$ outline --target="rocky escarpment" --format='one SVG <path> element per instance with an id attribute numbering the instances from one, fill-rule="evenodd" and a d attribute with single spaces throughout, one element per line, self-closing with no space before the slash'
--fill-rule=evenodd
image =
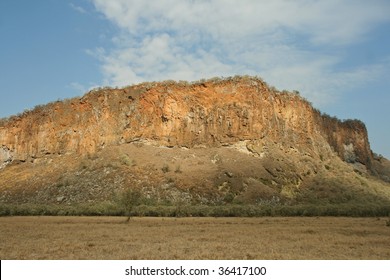
<path id="1" fill-rule="evenodd" d="M 277 91 L 258 78 L 246 77 L 223 78 L 191 83 L 170 81 L 140 84 L 119 89 L 105 88 L 90 91 L 82 97 L 51 103 L 0 121 L 0 213 L 12 213 L 13 205 L 26 205 L 29 214 L 31 205 L 38 205 L 39 213 L 47 213 L 43 205 L 52 205 L 64 215 L 64 205 L 76 210 L 80 206 L 93 205 L 95 214 L 121 214 L 120 205 L 128 191 L 140 191 L 144 207 L 149 205 L 153 215 L 157 215 L 153 207 L 177 206 L 177 210 L 192 205 L 224 206 L 248 204 L 263 210 L 268 207 L 294 207 L 298 205 L 310 205 L 328 215 L 328 209 L 350 209 L 340 213 L 358 213 L 362 207 L 370 213 L 385 215 L 390 206 L 389 161 L 372 154 L 365 125 L 357 120 L 344 121 L 322 114 L 296 92 Z"/>
<path id="2" fill-rule="evenodd" d="M 230 144 L 244 140 L 258 140 L 262 142 L 265 151 L 268 143 L 277 143 L 281 145 L 289 145 L 300 150 L 306 150 L 310 154 L 323 157 L 334 150 L 346 162 L 359 162 L 370 168 L 372 159 L 366 128 L 363 123 L 356 121 L 341 121 L 322 114 L 296 93 L 278 92 L 268 87 L 260 78 L 236 77 L 235 78 L 217 79 L 193 83 L 177 82 L 145 83 L 120 89 L 105 88 L 91 91 L 82 97 L 49 104 L 0 122 L 0 160 L 2 167 L 12 161 L 23 161 L 43 157 L 50 154 L 91 154 L 106 146 L 132 142 L 142 139 L 154 140 L 158 145 L 192 147 L 199 145 L 214 147 Z"/>

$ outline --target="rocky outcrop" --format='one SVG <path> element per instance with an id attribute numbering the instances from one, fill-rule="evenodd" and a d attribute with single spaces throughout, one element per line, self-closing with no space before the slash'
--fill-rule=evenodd
<path id="1" fill-rule="evenodd" d="M 1 148 L 0 146 L 0 168 L 1 168 L 5 167 L 8 163 L 12 162 L 13 156 L 12 157 L 12 153 L 6 146 L 2 146 Z"/>
<path id="2" fill-rule="evenodd" d="M 0 122 L 0 165 L 4 166 L 13 160 L 24 161 L 42 157 L 51 154 L 91 154 L 105 147 L 138 141 L 144 139 L 152 140 L 159 145 L 170 146 L 192 147 L 201 145 L 211 147 L 234 144 L 239 141 L 256 140 L 266 153 L 268 143 L 286 146 L 303 151 L 314 157 L 324 157 L 335 152 L 345 161 L 362 163 L 369 169 L 373 160 L 366 129 L 361 121 L 341 121 L 322 114 L 296 93 L 279 92 L 270 88 L 261 79 L 249 77 L 236 77 L 232 78 L 207 80 L 194 83 L 180 82 L 145 83 L 120 89 L 105 88 L 91 91 L 82 97 L 48 104 Z"/>

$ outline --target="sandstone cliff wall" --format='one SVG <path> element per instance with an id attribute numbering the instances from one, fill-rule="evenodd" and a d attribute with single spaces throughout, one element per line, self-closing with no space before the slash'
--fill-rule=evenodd
<path id="1" fill-rule="evenodd" d="M 291 93 L 281 93 L 271 89 L 261 79 L 245 77 L 220 80 L 212 80 L 190 84 L 183 82 L 146 83 L 121 89 L 103 89 L 90 92 L 82 97 L 41 106 L 31 111 L 0 122 L 0 166 L 14 160 L 23 161 L 51 154 L 93 153 L 107 145 L 115 145 L 144 139 L 153 140 L 160 145 L 193 147 L 198 145 L 213 146 L 227 145 L 244 140 L 257 140 L 266 149 L 268 143 L 291 146 L 313 156 L 322 157 L 334 151 L 345 161 L 353 162 L 357 161 L 370 167 L 372 159 L 366 128 L 363 123 L 356 121 L 342 121 L 322 115 L 298 95 Z"/>

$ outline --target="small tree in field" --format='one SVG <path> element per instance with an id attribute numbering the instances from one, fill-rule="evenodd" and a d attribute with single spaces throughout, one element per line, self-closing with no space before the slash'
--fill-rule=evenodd
<path id="1" fill-rule="evenodd" d="M 127 217 L 127 222 L 131 219 L 132 213 L 133 210 L 135 206 L 137 206 L 141 204 L 141 199 L 142 195 L 140 191 L 136 189 L 127 189 L 123 194 L 120 200 L 120 203 L 124 210 Z"/>

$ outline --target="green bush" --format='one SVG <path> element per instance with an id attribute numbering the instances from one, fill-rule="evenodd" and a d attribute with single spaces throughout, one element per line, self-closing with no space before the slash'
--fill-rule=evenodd
<path id="1" fill-rule="evenodd" d="M 249 217 L 272 216 L 339 216 L 362 217 L 380 217 L 389 216 L 390 210 L 390 204 L 372 204 L 360 205 L 352 203 L 334 204 L 307 204 L 285 205 L 247 205 L 232 204 L 216 205 L 188 204 L 184 203 L 172 204 L 148 204 L 144 203 L 145 199 L 136 191 L 132 190 L 127 190 L 115 201 L 104 201 L 97 203 L 67 205 L 49 204 L 45 205 L 39 204 L 4 204 L 0 205 L 0 216 L 56 215 L 61 216 L 125 216 L 129 217 L 138 216 L 171 217 Z"/>
<path id="2" fill-rule="evenodd" d="M 123 192 L 119 200 L 119 205 L 122 209 L 127 217 L 128 217 L 127 221 L 129 221 L 131 217 L 132 215 L 133 217 L 133 208 L 141 204 L 142 196 L 140 190 L 136 189 L 131 189 L 129 188 Z"/>

